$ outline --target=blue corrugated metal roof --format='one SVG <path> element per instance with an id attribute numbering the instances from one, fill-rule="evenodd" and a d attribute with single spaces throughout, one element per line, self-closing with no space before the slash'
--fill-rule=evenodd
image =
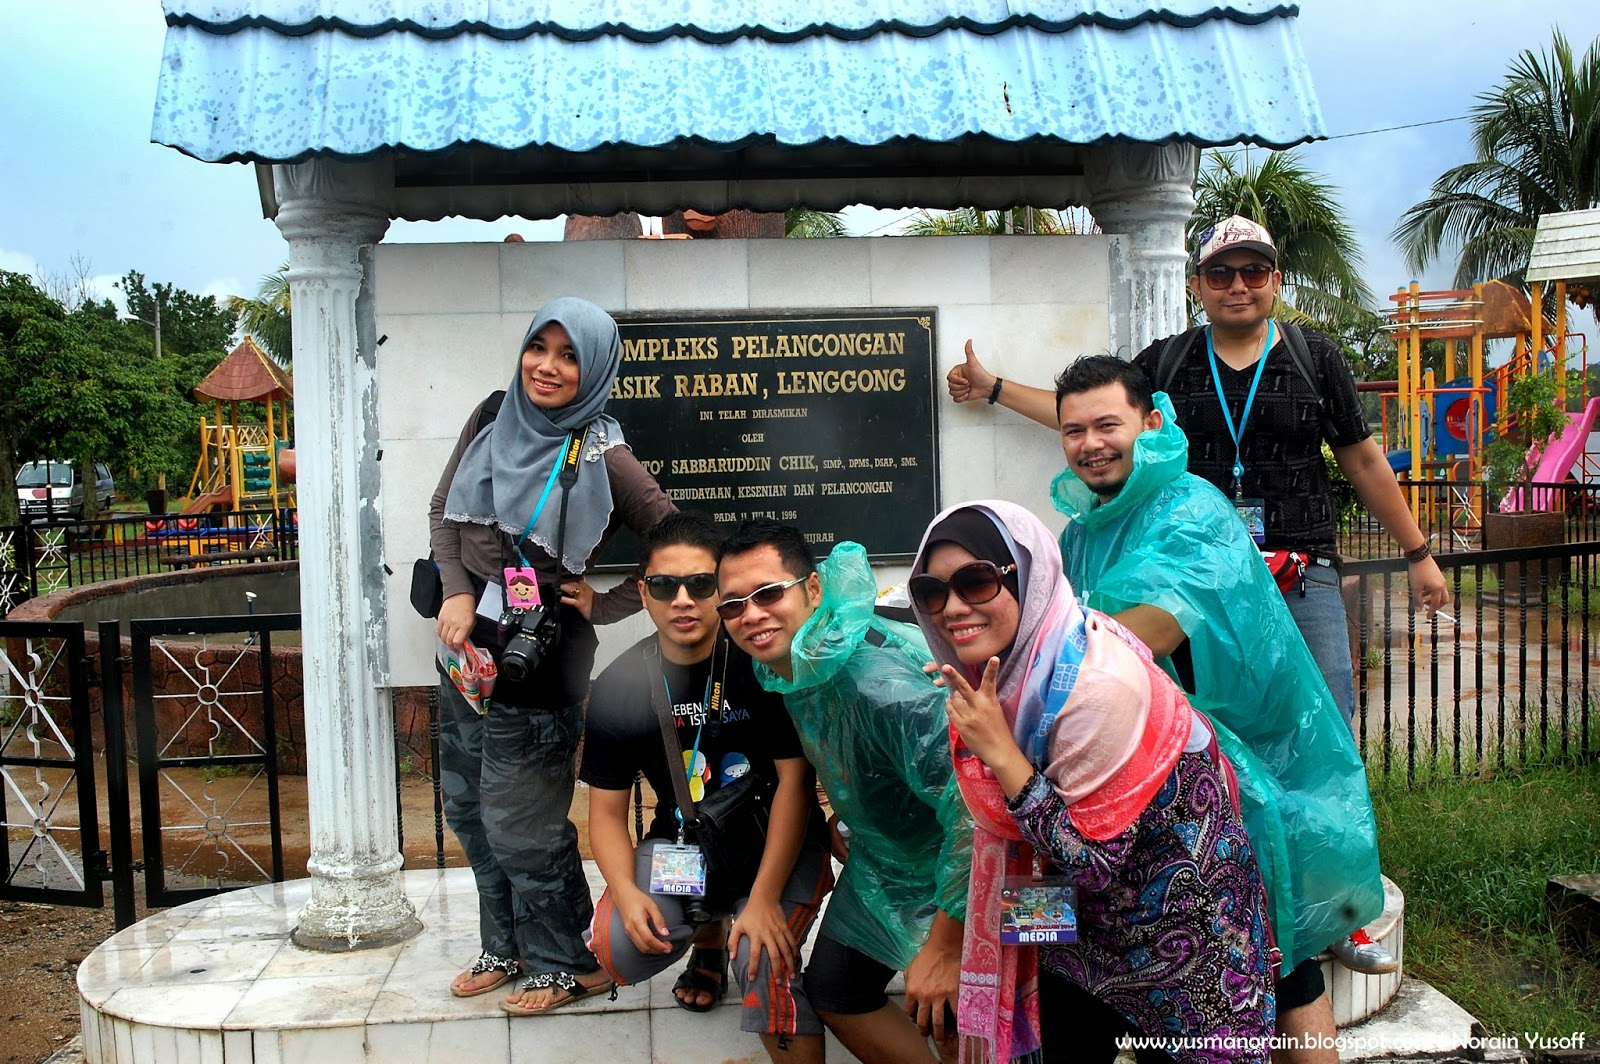
<path id="1" fill-rule="evenodd" d="M 1115 140 L 1287 146 L 1322 135 L 1322 122 L 1295 32 L 1296 7 L 1261 2 L 1136 4 L 1122 0 L 971 0 L 955 5 L 924 0 L 821 0 L 732 4 L 704 0 L 521 0 L 216 0 L 202 4 L 168 0 L 168 29 L 152 139 L 208 161 L 288 162 L 312 156 L 362 157 L 394 148 L 433 153 L 461 145 L 573 152 L 692 143 L 731 148 L 757 143 L 793 148 L 822 143 L 879 145 L 902 141 L 1092 144 Z"/>
<path id="2" fill-rule="evenodd" d="M 504 0 L 442 3 L 432 0 L 234 0 L 198 6 L 168 2 L 169 23 L 223 33 L 258 27 L 293 35 L 329 28 L 364 37 L 398 30 L 437 38 L 470 32 L 513 38 L 545 33 L 576 39 L 611 34 L 647 41 L 682 35 L 718 42 L 745 35 L 785 40 L 812 35 L 859 37 L 887 31 L 923 36 L 953 27 L 987 33 L 1021 25 L 1058 33 L 1087 23 L 1122 29 L 1151 20 L 1185 27 L 1221 17 L 1244 25 L 1296 14 L 1296 5 L 1264 0 L 1219 4 L 1211 0 L 1181 0 L 1158 7 L 1134 0 L 902 0 L 814 0 L 802 5 L 790 0 L 750 0 L 734 5 L 721 0 Z"/>

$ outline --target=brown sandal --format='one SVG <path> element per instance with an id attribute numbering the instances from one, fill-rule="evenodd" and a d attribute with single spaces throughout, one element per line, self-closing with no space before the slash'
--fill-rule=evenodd
<path id="1" fill-rule="evenodd" d="M 521 973 L 520 962 L 514 958 L 503 958 L 484 951 L 465 974 L 470 978 L 490 972 L 497 972 L 499 977 L 491 983 L 469 990 L 462 989 L 458 983 L 461 977 L 451 983 L 451 995 L 461 998 L 475 997 L 491 992 Z"/>
<path id="2" fill-rule="evenodd" d="M 606 979 L 592 987 L 583 986 L 571 973 L 559 972 L 542 974 L 525 979 L 519 988 L 520 992 L 553 988 L 561 991 L 567 995 L 541 1008 L 528 1008 L 516 1003 L 503 1000 L 498 1004 L 502 1010 L 512 1015 L 525 1016 L 541 1015 L 589 997 L 608 993 L 615 996 L 616 986 L 614 981 Z"/>

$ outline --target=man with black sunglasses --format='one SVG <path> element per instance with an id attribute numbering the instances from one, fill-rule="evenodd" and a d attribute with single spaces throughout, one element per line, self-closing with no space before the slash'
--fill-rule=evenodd
<path id="1" fill-rule="evenodd" d="M 734 953 L 732 976 L 742 988 L 741 1029 L 758 1034 L 773 1060 L 790 1064 L 821 1064 L 823 1028 L 805 993 L 798 953 L 833 878 L 813 778 L 781 698 L 760 688 L 745 654 L 720 641 L 715 553 L 723 534 L 705 515 L 682 511 L 660 520 L 645 536 L 640 598 L 657 631 L 622 654 L 596 679 L 591 692 L 580 778 L 590 785 L 590 838 L 596 861 L 607 883 L 585 941 L 617 984 L 639 983 L 667 969 L 693 944 L 689 965 L 674 987 L 676 1002 L 688 1011 L 710 1012 L 728 989 L 730 944 Z M 742 900 L 694 929 L 695 914 L 682 898 L 650 891 L 657 854 L 682 842 L 673 772 L 685 772 L 688 798 L 696 803 L 750 772 L 776 782 L 765 846 L 753 881 L 713 893 Z M 628 832 L 629 791 L 641 771 L 656 796 L 654 817 L 637 851 Z M 655 704 L 669 707 L 683 761 L 675 766 L 669 758 Z"/>

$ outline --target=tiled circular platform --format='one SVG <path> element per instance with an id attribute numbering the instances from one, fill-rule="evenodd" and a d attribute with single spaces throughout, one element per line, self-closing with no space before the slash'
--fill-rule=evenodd
<path id="1" fill-rule="evenodd" d="M 325 1062 L 509 1064 L 514 1061 L 632 1064 L 765 1061 L 758 1039 L 738 1031 L 738 1008 L 732 997 L 710 1015 L 695 1015 L 673 1006 L 670 977 L 621 990 L 615 1002 L 600 996 L 541 1017 L 513 1018 L 498 1010 L 499 992 L 468 999 L 451 998 L 447 985 L 478 953 L 476 895 L 469 869 L 406 872 L 404 885 L 426 930 L 403 944 L 336 955 L 301 949 L 288 939 L 293 922 L 311 892 L 306 880 L 239 891 L 162 912 L 110 938 L 86 959 L 78 973 L 86 1064 L 321 1064 Z M 1401 976 L 1357 977 L 1330 959 L 1324 964 L 1341 1028 L 1376 1011 L 1398 991 Z M 1370 930 L 1398 956 L 1403 946 L 1400 892 L 1387 882 L 1389 910 Z M 828 1060 L 854 1060 L 830 1036 Z M 592 893 L 598 898 L 602 883 L 589 863 Z"/>

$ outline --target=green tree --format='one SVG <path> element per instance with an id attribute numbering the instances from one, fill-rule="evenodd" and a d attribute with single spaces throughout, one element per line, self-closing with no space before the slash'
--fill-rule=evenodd
<path id="1" fill-rule="evenodd" d="M 1500 85 L 1478 96 L 1471 115 L 1476 160 L 1448 169 L 1434 181 L 1429 197 L 1406 211 L 1392 233 L 1412 268 L 1419 272 L 1451 251 L 1457 255 L 1455 285 L 1464 288 L 1475 280 L 1500 278 L 1522 286 L 1536 225 L 1542 214 L 1600 207 L 1600 38 L 1577 58 L 1562 32 L 1555 30 L 1549 52 L 1524 51 L 1515 58 Z M 1600 320 L 1600 303 L 1591 305 Z"/>
<path id="2" fill-rule="evenodd" d="M 813 210 L 808 208 L 791 208 L 785 212 L 785 236 L 791 238 L 830 238 L 847 236 L 845 224 L 840 214 Z"/>
<path id="3" fill-rule="evenodd" d="M 105 305 L 83 308 L 71 317 L 96 362 L 95 372 L 85 378 L 74 401 L 75 416 L 93 428 L 79 444 L 112 465 L 124 492 L 135 492 L 154 484 L 163 474 L 184 483 L 199 458 L 199 419 L 207 408 L 191 399 L 194 387 L 220 362 L 224 352 L 217 349 L 194 353 L 164 348 L 161 360 L 154 359 L 151 332 L 117 319 L 113 309 Z"/>
<path id="4" fill-rule="evenodd" d="M 292 307 L 290 287 L 286 274 L 289 266 L 285 262 L 277 271 L 264 275 L 253 298 L 233 296 L 227 300 L 227 306 L 237 317 L 239 328 L 251 335 L 266 352 L 284 366 L 292 364 Z"/>
<path id="5" fill-rule="evenodd" d="M 115 284 L 123 292 L 129 313 L 147 323 L 155 322 L 159 304 L 163 354 L 173 353 L 187 355 L 214 353 L 218 360 L 229 350 L 237 324 L 237 313 L 215 298 L 192 293 L 168 283 L 147 283 L 142 272 L 131 270 Z"/>
<path id="6" fill-rule="evenodd" d="M 221 360 L 232 316 L 220 313 L 213 302 L 171 286 L 157 286 L 163 297 L 163 357 L 154 359 L 152 332 L 141 325 L 120 320 L 116 307 L 108 301 L 84 304 L 71 312 L 21 274 L 0 272 L 0 524 L 16 522 L 15 475 L 22 462 L 40 458 L 75 459 L 84 470 L 97 460 L 109 463 L 125 491 L 133 486 L 128 474 L 135 468 L 146 482 L 159 474 L 186 475 L 196 460 L 200 408 L 189 398 L 196 383 Z M 177 347 L 167 347 L 168 303 L 172 306 Z M 137 273 L 129 273 L 129 288 L 154 298 Z M 215 346 L 189 354 L 188 346 L 206 342 Z"/>
<path id="7" fill-rule="evenodd" d="M 0 526 L 19 522 L 14 478 L 22 462 L 35 458 L 68 457 L 66 438 L 72 427 L 71 403 L 76 387 L 88 370 L 88 353 L 62 305 L 46 295 L 24 275 L 0 270 Z"/>
<path id="8" fill-rule="evenodd" d="M 1085 212 L 1067 212 L 1027 207 L 1015 207 L 1005 211 L 984 211 L 973 208 L 961 208 L 949 211 L 921 211 L 911 217 L 901 229 L 902 235 L 921 236 L 1033 234 L 1046 235 L 1065 235 L 1094 232 L 1098 229 Z"/>
<path id="9" fill-rule="evenodd" d="M 1297 317 L 1331 335 L 1368 332 L 1377 320 L 1371 309 L 1373 295 L 1360 277 L 1361 256 L 1353 228 L 1347 222 L 1335 188 L 1306 168 L 1298 152 L 1270 152 L 1259 165 L 1239 152 L 1209 152 L 1196 182 L 1196 209 L 1188 227 L 1188 244 L 1194 247 L 1205 228 L 1236 214 L 1259 222 L 1272 234 L 1279 251 L 1279 266 L 1285 278 L 1280 300 L 1293 311 L 1284 315 L 1292 320 Z"/>

